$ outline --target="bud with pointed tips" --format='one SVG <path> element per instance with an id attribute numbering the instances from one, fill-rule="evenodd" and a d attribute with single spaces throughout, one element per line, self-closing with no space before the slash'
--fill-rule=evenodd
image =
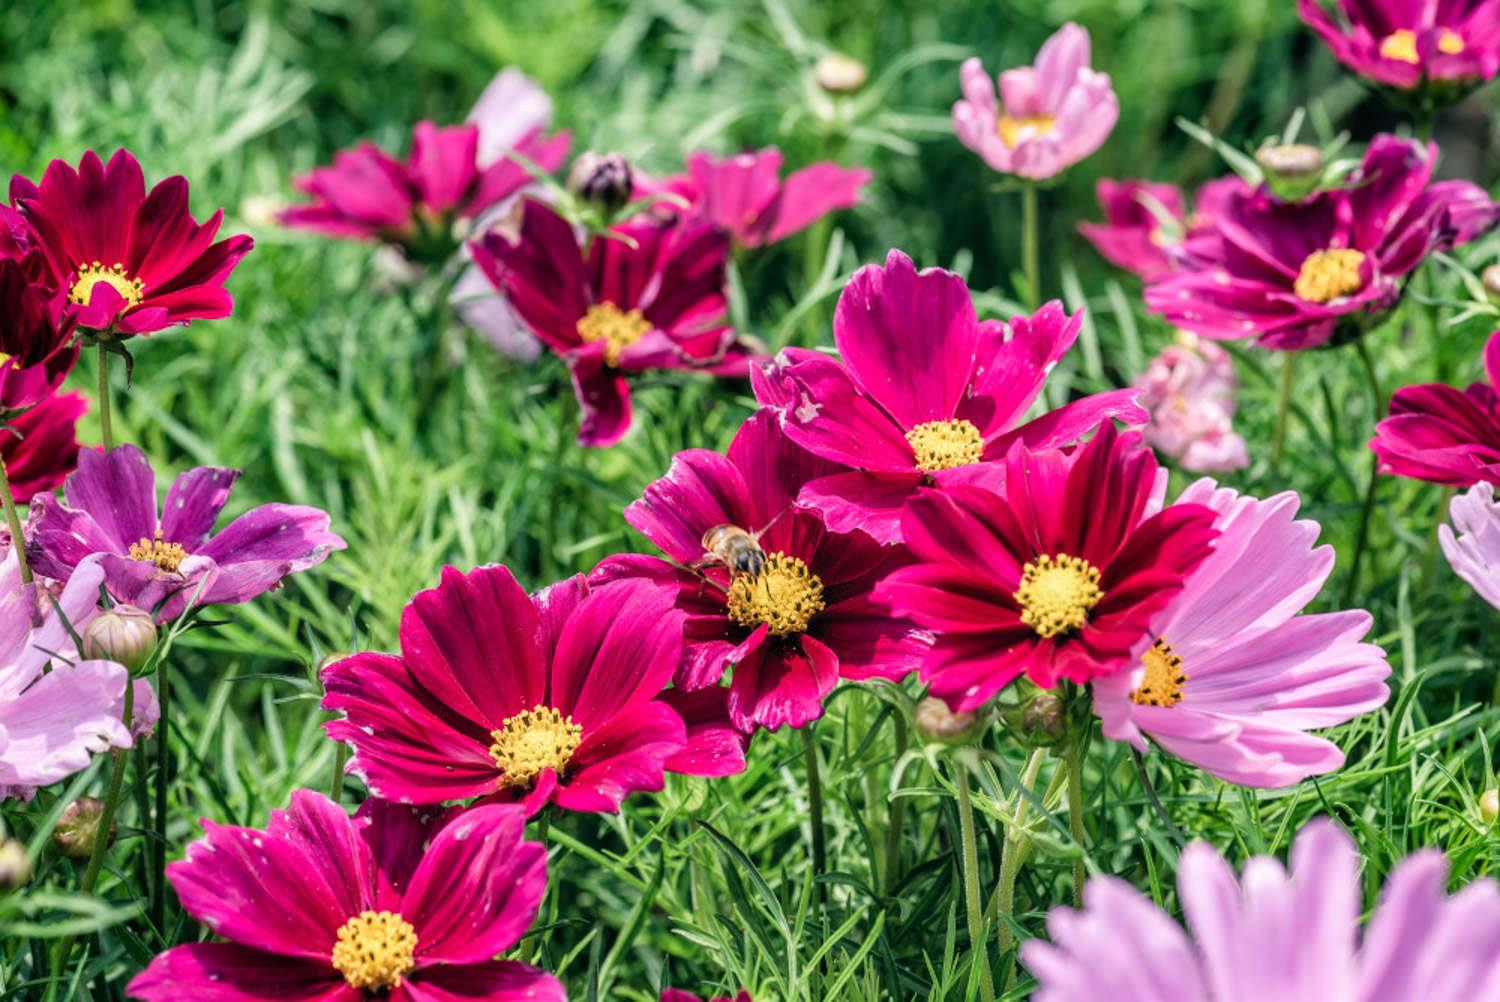
<path id="1" fill-rule="evenodd" d="M 624 156 L 616 152 L 602 153 L 586 151 L 576 158 L 569 173 L 566 187 L 577 199 L 613 214 L 629 202 L 634 188 L 633 170 Z"/>
<path id="2" fill-rule="evenodd" d="M 52 836 L 54 844 L 63 855 L 73 860 L 87 860 L 94 850 L 104 809 L 104 802 L 98 798 L 85 796 L 75 800 L 66 807 L 60 816 Z M 113 824 L 109 836 L 113 840 L 115 833 Z"/>
<path id="3" fill-rule="evenodd" d="M 917 705 L 914 715 L 914 721 L 917 731 L 928 739 L 948 743 L 963 743 L 971 737 L 975 729 L 977 719 L 974 713 L 952 711 L 944 700 L 936 697 L 926 697 Z"/>
<path id="4" fill-rule="evenodd" d="M 18 889 L 23 886 L 30 880 L 32 869 L 30 861 L 25 845 L 14 839 L 5 838 L 0 840 L 0 893 Z"/>
<path id="5" fill-rule="evenodd" d="M 1326 159 L 1320 148 L 1306 144 L 1275 144 L 1261 147 L 1254 158 L 1264 172 L 1267 185 L 1281 198 L 1288 201 L 1296 201 L 1312 193 L 1322 179 Z"/>
<path id="6" fill-rule="evenodd" d="M 90 660 L 109 660 L 123 665 L 133 673 L 138 672 L 146 664 L 156 647 L 158 634 L 153 618 L 149 612 L 131 605 L 121 604 L 99 614 L 87 627 L 82 638 L 82 655 Z"/>

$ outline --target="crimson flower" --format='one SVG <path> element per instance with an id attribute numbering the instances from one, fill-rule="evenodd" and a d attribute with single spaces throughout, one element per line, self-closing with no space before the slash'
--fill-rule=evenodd
<path id="1" fill-rule="evenodd" d="M 25 504 L 38 496 L 45 496 L 62 484 L 78 463 L 81 449 L 76 433 L 77 423 L 89 407 L 86 398 L 78 392 L 49 396 L 8 422 L 0 431 L 0 456 L 17 504 Z"/>
<path id="2" fill-rule="evenodd" d="M 1398 90 L 1409 91 L 1435 84 L 1458 93 L 1495 76 L 1500 69 L 1500 0 L 1339 0 L 1340 19 L 1333 18 L 1320 0 L 1297 0 L 1302 19 L 1317 32 L 1338 59 L 1363 77 Z"/>
<path id="3" fill-rule="evenodd" d="M 938 636 L 922 668 L 922 679 L 956 711 L 972 711 L 1021 674 L 1048 689 L 1064 678 L 1083 683 L 1132 665 L 1132 651 L 1149 631 L 1152 617 L 1182 589 L 1186 577 L 1208 555 L 1216 535 L 1214 510 L 1201 505 L 1175 505 L 1148 516 L 1165 485 L 1152 452 L 1142 447 L 1139 433 L 1118 434 L 1107 421 L 1085 445 L 1071 450 L 1031 450 L 1019 444 L 1006 456 L 1004 486 L 999 492 L 971 486 L 922 492 L 906 509 L 902 530 L 916 561 L 889 574 L 875 595 Z"/>
<path id="4" fill-rule="evenodd" d="M 78 348 L 72 343 L 75 321 L 63 291 L 47 284 L 47 268 L 41 252 L 33 250 L 20 257 L 6 257 L 0 250 L 0 415 L 25 409 L 48 397 L 59 388 L 77 360 Z"/>
<path id="5" fill-rule="evenodd" d="M 1101 223 L 1079 222 L 1078 229 L 1104 258 L 1113 264 L 1149 280 L 1174 270 L 1189 252 L 1188 237 L 1211 230 L 1221 205 L 1232 192 L 1246 188 L 1244 181 L 1235 174 L 1204 183 L 1194 195 L 1191 215 L 1185 211 L 1183 192 L 1174 185 L 1129 179 L 1123 180 L 1101 179 L 1096 186 L 1097 199 L 1106 219 Z"/>
<path id="6" fill-rule="evenodd" d="M 1475 382 L 1463 391 L 1441 384 L 1413 385 L 1397 390 L 1390 402 L 1390 416 L 1379 422 L 1369 444 L 1378 456 L 1382 472 L 1458 487 L 1468 487 L 1480 482 L 1500 485 L 1500 395 L 1495 391 L 1500 382 L 1500 330 L 1492 334 L 1483 353 L 1488 382 Z"/>

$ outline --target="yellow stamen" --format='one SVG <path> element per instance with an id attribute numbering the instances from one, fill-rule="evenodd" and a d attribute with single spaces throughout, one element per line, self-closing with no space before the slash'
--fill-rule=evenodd
<path id="1" fill-rule="evenodd" d="M 1415 65 L 1421 62 L 1417 50 L 1417 38 L 1412 30 L 1402 28 L 1397 30 L 1384 38 L 1380 44 L 1379 53 L 1383 58 Z"/>
<path id="2" fill-rule="evenodd" d="M 413 926 L 395 912 L 366 910 L 351 918 L 339 929 L 331 958 L 331 964 L 354 990 L 382 991 L 401 986 L 404 977 L 415 968 L 414 954 L 417 944 L 417 937 Z"/>
<path id="3" fill-rule="evenodd" d="M 812 619 L 825 608 L 823 582 L 801 559 L 780 553 L 767 553 L 764 568 L 757 575 L 735 574 L 731 581 L 727 597 L 727 608 L 730 618 L 740 626 L 750 627 L 766 624 L 771 634 L 778 636 L 804 632 Z"/>
<path id="4" fill-rule="evenodd" d="M 590 306 L 585 316 L 577 320 L 576 329 L 583 342 L 605 341 L 605 361 L 610 366 L 617 365 L 623 351 L 651 330 L 653 326 L 644 316 L 640 309 L 622 310 L 612 303 L 604 302 Z"/>
<path id="5" fill-rule="evenodd" d="M 1016 116 L 1002 115 L 997 121 L 997 132 L 1004 143 L 1014 150 L 1023 139 L 1037 139 L 1045 136 L 1052 132 L 1055 126 L 1054 116 L 1047 114 L 1029 116 Z"/>
<path id="6" fill-rule="evenodd" d="M 144 286 L 142 281 L 128 276 L 123 265 L 118 263 L 107 267 L 96 261 L 79 269 L 77 277 L 69 292 L 69 300 L 76 305 L 86 305 L 90 302 L 95 286 L 102 282 L 112 287 L 132 307 L 138 305 L 144 297 Z"/>
<path id="7" fill-rule="evenodd" d="M 978 463 L 982 457 L 983 443 L 981 433 L 975 425 L 963 419 L 921 423 L 904 434 L 915 451 L 917 468 L 925 472 L 932 472 Z"/>
<path id="8" fill-rule="evenodd" d="M 1100 571 L 1084 559 L 1064 554 L 1041 556 L 1025 565 L 1020 585 L 1013 597 L 1022 607 L 1021 620 L 1043 638 L 1050 638 L 1082 627 L 1087 620 L 1088 614 L 1104 595 L 1099 587 Z"/>
<path id="9" fill-rule="evenodd" d="M 1440 34 L 1437 48 L 1442 54 L 1453 55 L 1462 54 L 1465 50 L 1465 43 L 1460 35 L 1448 29 L 1443 29 Z"/>
<path id="10" fill-rule="evenodd" d="M 139 561 L 155 563 L 163 572 L 176 573 L 188 554 L 180 543 L 164 541 L 162 529 L 158 528 L 155 532 L 153 538 L 143 538 L 129 546 L 129 558 Z"/>
<path id="11" fill-rule="evenodd" d="M 1348 248 L 1333 248 L 1313 252 L 1303 261 L 1294 284 L 1294 292 L 1300 299 L 1321 304 L 1358 292 L 1364 284 L 1360 269 L 1366 257 L 1361 251 Z"/>
<path id="12" fill-rule="evenodd" d="M 500 729 L 492 731 L 491 757 L 503 774 L 501 781 L 508 786 L 525 786 L 548 768 L 562 775 L 582 740 L 583 728 L 554 707 L 539 705 L 506 719 Z"/>
<path id="13" fill-rule="evenodd" d="M 1158 639 L 1142 656 L 1145 673 L 1141 685 L 1132 692 L 1130 698 L 1137 704 L 1168 708 L 1180 703 L 1183 698 L 1182 687 L 1190 677 L 1183 670 L 1183 661 L 1163 639 Z"/>

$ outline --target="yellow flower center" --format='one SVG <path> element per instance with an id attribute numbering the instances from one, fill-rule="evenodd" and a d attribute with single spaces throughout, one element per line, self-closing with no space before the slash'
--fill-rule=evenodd
<path id="1" fill-rule="evenodd" d="M 576 330 L 585 343 L 604 340 L 606 364 L 616 366 L 623 351 L 651 330 L 653 326 L 638 308 L 624 311 L 612 303 L 604 302 L 590 306 L 585 316 L 577 321 Z"/>
<path id="2" fill-rule="evenodd" d="M 780 553 L 767 553 L 763 569 L 757 575 L 735 574 L 731 580 L 727 598 L 727 607 L 730 618 L 737 624 L 746 627 L 754 627 L 764 623 L 772 635 L 780 636 L 804 632 L 812 619 L 825 608 L 823 582 L 801 559 Z"/>
<path id="3" fill-rule="evenodd" d="M 155 563 L 163 572 L 176 573 L 188 554 L 180 543 L 164 541 L 162 529 L 157 528 L 153 538 L 143 538 L 129 546 L 129 558 L 139 561 Z"/>
<path id="4" fill-rule="evenodd" d="M 415 968 L 414 955 L 417 939 L 414 927 L 398 914 L 388 911 L 367 910 L 351 918 L 339 929 L 331 958 L 332 965 L 354 990 L 383 991 L 400 986 L 404 977 Z"/>
<path id="5" fill-rule="evenodd" d="M 508 786 L 525 786 L 548 768 L 562 774 L 582 741 L 583 728 L 554 707 L 539 705 L 507 719 L 500 728 L 491 732 L 490 756 L 503 773 L 502 782 Z"/>
<path id="6" fill-rule="evenodd" d="M 1022 606 L 1021 620 L 1043 638 L 1050 638 L 1082 627 L 1087 620 L 1088 614 L 1104 595 L 1099 587 L 1100 571 L 1082 558 L 1061 554 L 1040 556 L 1024 566 L 1020 585 L 1013 597 Z"/>
<path id="7" fill-rule="evenodd" d="M 1132 692 L 1130 697 L 1136 704 L 1170 708 L 1183 700 L 1182 687 L 1189 677 L 1183 670 L 1183 661 L 1163 639 L 1158 639 L 1142 656 L 1145 674 L 1140 686 Z"/>
<path id="8" fill-rule="evenodd" d="M 69 300 L 76 305 L 86 305 L 90 302 L 95 286 L 102 282 L 112 287 L 132 307 L 138 305 L 144 297 L 144 286 L 141 280 L 129 277 L 123 265 L 118 263 L 107 267 L 96 261 L 89 265 L 81 267 L 69 294 Z"/>
<path id="9" fill-rule="evenodd" d="M 1465 49 L 1463 38 L 1455 32 L 1445 29 L 1440 34 L 1437 48 L 1442 54 L 1453 55 L 1461 54 Z"/>
<path id="10" fill-rule="evenodd" d="M 1294 292 L 1301 299 L 1315 303 L 1327 303 L 1335 299 L 1358 292 L 1364 283 L 1360 272 L 1365 256 L 1361 251 L 1348 248 L 1332 248 L 1313 252 L 1303 261 L 1294 284 Z"/>
<path id="11" fill-rule="evenodd" d="M 944 421 L 933 421 L 920 424 L 906 432 L 905 436 L 915 452 L 917 468 L 925 472 L 934 472 L 980 462 L 983 448 L 982 436 L 977 427 L 967 420 L 955 419 Z"/>
<path id="12" fill-rule="evenodd" d="M 1415 65 L 1420 63 L 1416 33 L 1409 29 L 1398 29 L 1383 39 L 1378 52 L 1383 58 Z M 1462 53 L 1465 48 L 1463 37 L 1449 29 L 1444 29 L 1440 32 L 1437 48 L 1442 54 L 1453 55 Z"/>
<path id="13" fill-rule="evenodd" d="M 997 121 L 997 132 L 1004 143 L 1012 149 L 1016 148 L 1022 139 L 1035 139 L 1043 137 L 1052 132 L 1055 126 L 1054 116 L 1047 114 L 1013 117 L 1009 115 L 1002 115 Z"/>

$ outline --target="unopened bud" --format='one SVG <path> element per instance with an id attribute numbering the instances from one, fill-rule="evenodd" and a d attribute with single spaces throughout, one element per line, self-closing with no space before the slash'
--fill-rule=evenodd
<path id="1" fill-rule="evenodd" d="M 852 93 L 860 89 L 868 80 L 868 71 L 865 65 L 857 59 L 840 52 L 833 51 L 825 54 L 818 59 L 813 70 L 814 78 L 820 87 L 829 93 L 840 94 Z"/>
<path id="2" fill-rule="evenodd" d="M 918 704 L 913 718 L 918 732 L 930 739 L 948 743 L 960 743 L 966 740 L 975 728 L 976 715 L 968 712 L 956 712 L 950 709 L 946 702 L 936 697 L 926 697 Z"/>
<path id="3" fill-rule="evenodd" d="M 1020 727 L 1027 737 L 1042 744 L 1049 744 L 1065 736 L 1067 729 L 1067 720 L 1064 702 L 1056 693 L 1043 689 L 1025 703 L 1020 714 Z"/>
<path id="4" fill-rule="evenodd" d="M 17 840 L 6 838 L 0 840 L 0 892 L 15 890 L 25 885 L 30 879 L 32 870 L 30 860 L 25 846 Z"/>
<path id="5" fill-rule="evenodd" d="M 82 652 L 85 658 L 108 660 L 124 665 L 132 672 L 139 671 L 149 659 L 157 644 L 157 630 L 151 614 L 135 606 L 122 604 L 100 613 L 89 625 L 83 635 Z"/>
<path id="6" fill-rule="evenodd" d="M 104 808 L 103 800 L 93 797 L 81 797 L 68 805 L 61 814 L 52 836 L 55 845 L 63 855 L 75 860 L 87 860 L 93 852 L 97 841 Z M 115 831 L 112 823 L 109 835 L 110 841 L 114 839 Z"/>
<path id="7" fill-rule="evenodd" d="M 1320 148 L 1306 144 L 1280 144 L 1260 147 L 1254 158 L 1265 173 L 1266 182 L 1279 197 L 1291 201 L 1303 198 L 1316 188 L 1323 174 L 1325 159 Z"/>
<path id="8" fill-rule="evenodd" d="M 1479 799 L 1479 811 L 1482 821 L 1487 825 L 1493 825 L 1500 816 L 1500 789 L 1493 788 L 1483 792 Z"/>
<path id="9" fill-rule="evenodd" d="M 1500 264 L 1492 264 L 1483 269 L 1481 276 L 1482 284 L 1490 296 L 1500 299 Z"/>
<path id="10" fill-rule="evenodd" d="M 567 182 L 568 190 L 581 200 L 613 214 L 629 202 L 633 189 L 633 173 L 630 165 L 623 155 L 615 152 L 600 154 L 593 151 L 584 151 L 573 163 Z"/>

